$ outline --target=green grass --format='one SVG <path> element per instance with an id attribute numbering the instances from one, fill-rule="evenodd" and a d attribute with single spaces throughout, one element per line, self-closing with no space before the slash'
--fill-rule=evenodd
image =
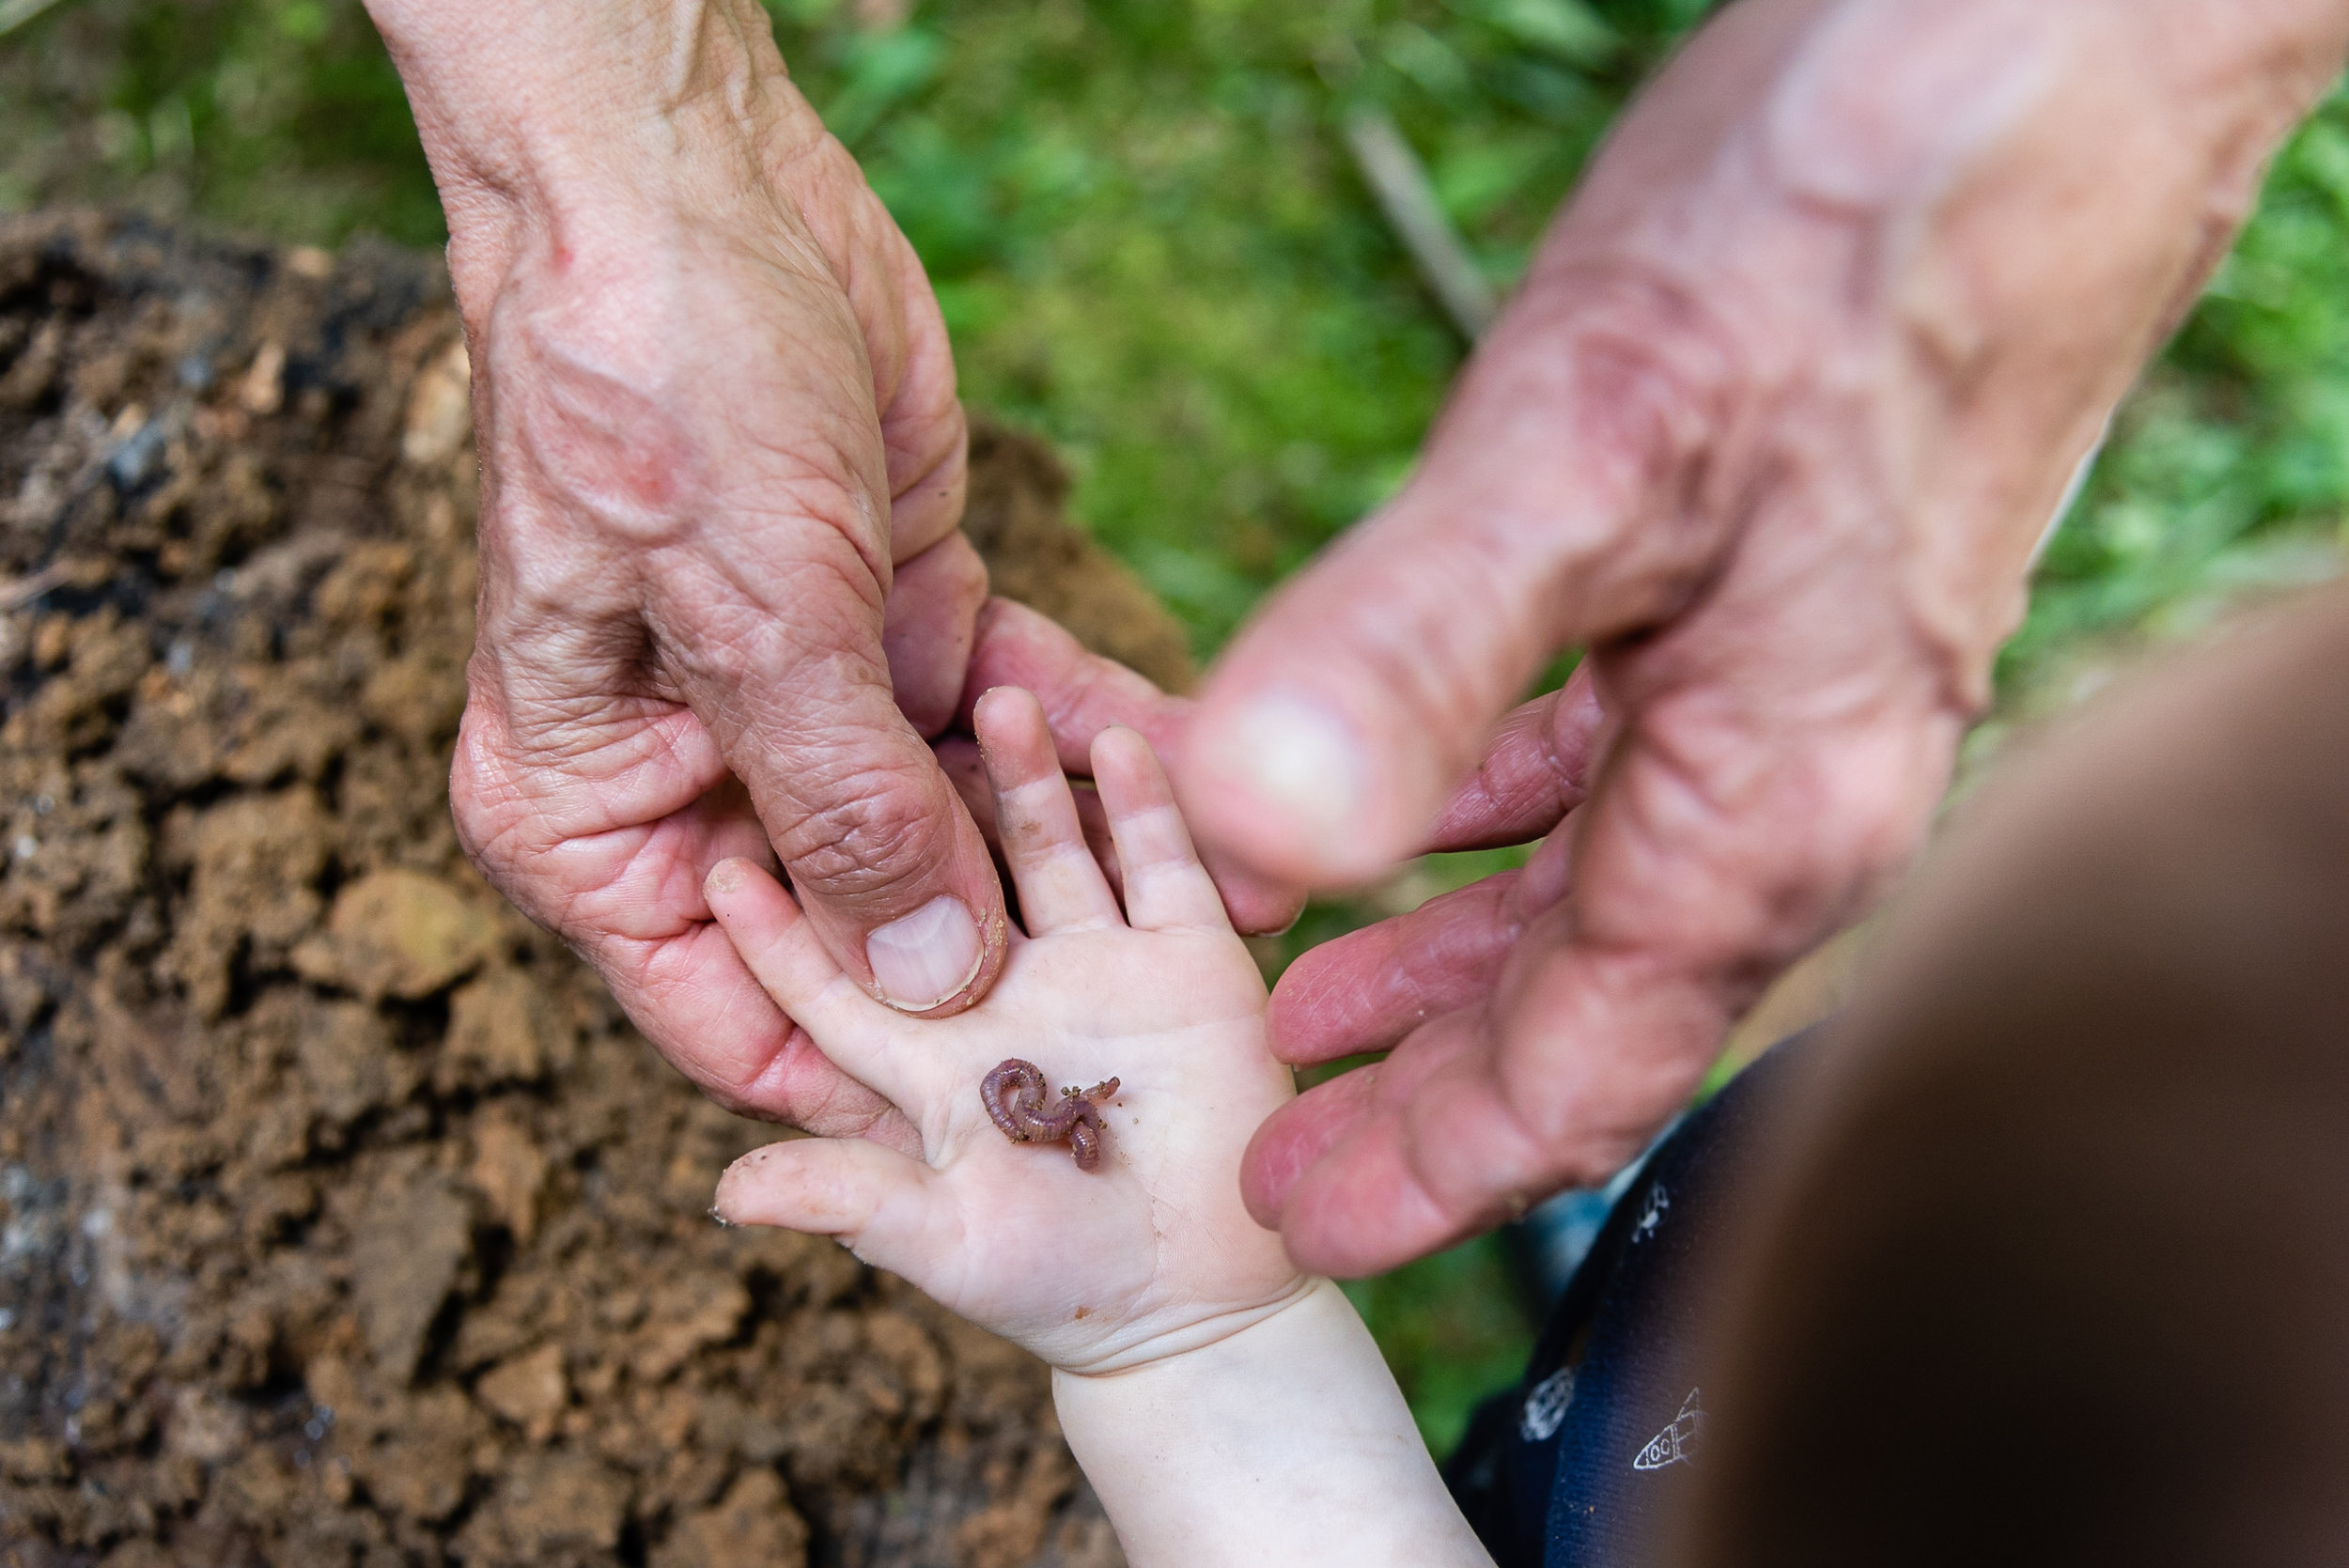
<path id="1" fill-rule="evenodd" d="M 1351 169 L 1335 128 L 1360 103 L 1389 108 L 1427 163 L 1444 204 L 1496 284 L 1506 285 L 1631 89 L 1705 8 L 1703 0 L 926 0 L 896 29 L 862 28 L 846 0 L 769 0 L 795 75 L 857 155 L 929 266 L 954 335 L 967 397 L 1046 433 L 1073 459 L 1077 515 L 1177 608 L 1203 654 L 1214 651 L 1263 592 L 1398 483 L 1463 351 Z M 2069 700 L 2145 643 L 2193 631 L 2240 598 L 2338 571 L 2349 509 L 2349 101 L 2337 96 L 2293 142 L 2238 252 L 2118 423 L 2112 446 L 2046 561 L 2032 615 L 2000 663 L 2002 714 L 2030 714 Z M 104 200 L 303 241 L 333 244 L 362 229 L 425 245 L 444 235 L 398 85 L 356 0 L 69 0 L 0 42 L 0 206 Z M 1455 1432 L 1473 1390 L 1506 1378 L 1529 1334 L 1489 1244 L 1430 1259 L 1356 1292 L 1439 1447 Z M 1318 903 L 1277 962 L 1399 900 Z M 1459 884 L 1506 857 L 1431 864 L 1411 893 Z"/>

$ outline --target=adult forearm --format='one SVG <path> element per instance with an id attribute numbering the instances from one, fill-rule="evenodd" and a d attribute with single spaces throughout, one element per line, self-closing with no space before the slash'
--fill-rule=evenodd
<path id="1" fill-rule="evenodd" d="M 1322 1280 L 1289 1308 L 1214 1343 L 1127 1372 L 1102 1375 L 1054 1374 L 1055 1404 L 1072 1449 L 1115 1525 L 1128 1560 L 1139 1568 L 1252 1568 L 1258 1564 L 1488 1568 L 1489 1560 L 1445 1489 L 1401 1394 L 1357 1313 L 1333 1284 Z"/>

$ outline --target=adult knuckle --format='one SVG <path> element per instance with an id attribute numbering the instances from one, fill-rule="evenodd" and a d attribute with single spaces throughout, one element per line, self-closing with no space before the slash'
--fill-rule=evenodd
<path id="1" fill-rule="evenodd" d="M 1658 474 L 1679 474 L 1718 443 L 1738 403 L 1758 382 L 1753 353 L 1700 285 L 1645 259 L 1616 256 L 1543 289 L 1532 304 L 1536 319 L 1528 325 L 1562 339 L 1569 350 L 1546 373 L 1562 377 L 1580 420 L 1592 428 L 1616 431 L 1615 450 L 1642 458 Z"/>
<path id="2" fill-rule="evenodd" d="M 739 691 L 777 677 L 800 660 L 799 638 L 775 616 L 752 604 L 709 604 L 703 606 L 692 627 L 663 638 L 663 660 L 692 684 L 723 691 Z"/>
<path id="3" fill-rule="evenodd" d="M 746 583 L 718 571 L 677 572 L 663 587 L 652 612 L 661 664 L 687 679 L 718 691 L 796 690 L 805 676 L 846 654 L 869 656 L 876 647 L 880 594 L 868 575 L 827 551 L 788 564 L 772 581 Z"/>
<path id="4" fill-rule="evenodd" d="M 930 791 L 901 768 L 883 765 L 846 771 L 830 781 L 822 800 L 775 839 L 775 846 L 796 882 L 830 898 L 855 900 L 891 890 L 927 872 L 942 855 L 944 832 Z"/>

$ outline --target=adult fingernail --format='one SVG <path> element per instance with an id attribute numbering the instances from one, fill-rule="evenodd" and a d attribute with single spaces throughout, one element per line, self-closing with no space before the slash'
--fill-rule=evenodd
<path id="1" fill-rule="evenodd" d="M 977 973 L 985 952 L 977 926 L 963 903 L 950 896 L 941 896 L 907 916 L 875 930 L 868 939 L 867 958 L 885 1002 L 902 1011 L 919 1013 L 940 1005 L 964 988 Z"/>
<path id="2" fill-rule="evenodd" d="M 1358 851 L 1356 816 L 1365 793 L 1367 764 L 1361 743 L 1348 726 L 1323 705 L 1297 693 L 1278 691 L 1253 697 L 1220 731 L 1207 767 L 1281 815 L 1280 831 L 1300 836 L 1307 850 L 1325 864 L 1346 862 Z"/>

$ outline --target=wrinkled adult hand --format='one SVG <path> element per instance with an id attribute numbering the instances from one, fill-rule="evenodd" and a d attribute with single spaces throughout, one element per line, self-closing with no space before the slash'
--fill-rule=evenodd
<path id="1" fill-rule="evenodd" d="M 959 531 L 966 437 L 944 330 L 919 262 L 847 154 L 791 85 L 754 0 L 506 8 L 453 0 L 374 0 L 373 10 L 401 69 L 450 221 L 450 266 L 470 342 L 483 478 L 480 615 L 451 798 L 465 847 L 503 893 L 588 956 L 654 1044 L 721 1102 L 831 1135 L 910 1136 L 885 1101 L 836 1070 L 761 990 L 712 920 L 700 890 L 708 868 L 737 855 L 786 870 L 810 923 L 847 974 L 906 1013 L 955 1013 L 985 993 L 1003 961 L 1006 912 L 987 846 L 928 746 L 962 708 L 972 675 L 1054 659 L 1081 691 L 1110 671 L 1049 625 L 1013 619 L 978 645 L 986 570 Z M 1081 718 L 1165 731 L 1165 698 L 1124 671 L 1118 713 L 1047 689 L 1044 700 Z"/>
<path id="2" fill-rule="evenodd" d="M 1529 866 L 1300 959 L 1275 994 L 1275 1048 L 1299 1063 L 1394 1046 L 1391 1058 L 1309 1093 L 1268 1123 L 1250 1154 L 1247 1198 L 1310 1269 L 1361 1273 L 1422 1253 L 1618 1166 L 1686 1099 L 1731 1019 L 1788 960 L 1866 904 L 1913 850 L 1986 688 L 1990 654 L 2019 617 L 2031 549 L 2135 372 L 2178 319 L 2249 207 L 2265 156 L 2338 68 L 2346 26 L 2339 1 L 1751 0 L 1731 8 L 1652 85 L 1555 225 L 1524 287 L 1470 365 L 1404 492 L 1282 594 L 1229 651 L 1206 691 L 1178 782 L 1199 836 L 1265 872 L 1325 886 L 1366 879 L 1415 849 L 1546 838 Z M 1591 650 L 1569 691 L 1494 722 L 1558 648 Z"/>

